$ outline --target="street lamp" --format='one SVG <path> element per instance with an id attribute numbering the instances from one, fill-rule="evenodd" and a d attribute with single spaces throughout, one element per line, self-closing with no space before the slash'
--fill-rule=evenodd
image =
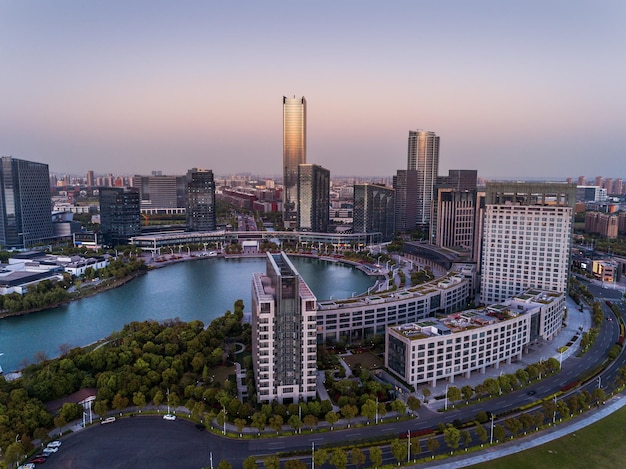
<path id="1" fill-rule="evenodd" d="M 448 406 L 448 384 L 446 384 L 445 393 L 444 410 L 447 410 Z"/>
<path id="2" fill-rule="evenodd" d="M 491 417 L 491 424 L 490 441 L 490 445 L 494 444 L 493 443 L 494 424 L 494 415 L 492 412 Z"/>

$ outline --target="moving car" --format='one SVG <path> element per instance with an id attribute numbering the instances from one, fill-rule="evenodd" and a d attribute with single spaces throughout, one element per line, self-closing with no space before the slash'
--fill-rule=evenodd
<path id="1" fill-rule="evenodd" d="M 172 421 L 176 419 L 176 416 L 172 414 L 165 414 L 163 417 L 163 419 L 167 420 L 171 420 Z"/>
<path id="2" fill-rule="evenodd" d="M 50 442 L 47 445 L 48 448 L 57 448 L 61 446 L 62 442 L 57 440 Z"/>
<path id="3" fill-rule="evenodd" d="M 114 417 L 109 417 L 101 421 L 101 424 L 105 424 L 112 423 L 116 421 L 116 418 Z"/>

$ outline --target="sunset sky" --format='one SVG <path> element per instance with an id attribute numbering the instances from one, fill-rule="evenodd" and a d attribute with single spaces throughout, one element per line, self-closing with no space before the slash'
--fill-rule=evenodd
<path id="1" fill-rule="evenodd" d="M 305 96 L 308 104 L 308 161 L 329 168 L 331 175 L 388 176 L 405 167 L 409 129 L 434 130 L 441 138 L 440 175 L 451 169 L 477 169 L 480 177 L 497 178 L 604 176 L 626 178 L 626 1 L 587 1 L 315 1 L 309 2 L 112 0 L 106 1 L 62 0 L 0 0 L 0 154 L 49 164 L 51 172 L 141 174 L 160 169 L 165 174 L 184 174 L 191 166 L 211 169 L 218 174 L 246 172 L 269 176 L 282 174 L 282 96 Z"/>

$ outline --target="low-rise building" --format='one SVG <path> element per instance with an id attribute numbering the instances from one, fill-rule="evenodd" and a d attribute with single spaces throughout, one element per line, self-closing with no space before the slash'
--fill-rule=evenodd
<path id="1" fill-rule="evenodd" d="M 551 340 L 560 331 L 565 309 L 565 298 L 563 293 L 529 290 L 501 303 L 449 315 L 443 318 L 427 318 L 417 322 L 388 327 L 386 333 L 385 366 L 411 386 L 423 384 L 436 386 L 438 380 L 446 379 L 453 384 L 455 376 L 462 375 L 469 377 L 472 372 L 479 371 L 483 374 L 489 365 L 498 368 L 500 363 L 521 359 L 524 352 L 531 343 Z"/>

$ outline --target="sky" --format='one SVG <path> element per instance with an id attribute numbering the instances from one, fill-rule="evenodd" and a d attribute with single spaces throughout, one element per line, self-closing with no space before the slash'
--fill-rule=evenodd
<path id="1" fill-rule="evenodd" d="M 262 176 L 282 174 L 282 96 L 304 96 L 307 100 L 307 162 L 323 165 L 335 176 L 393 176 L 397 169 L 406 169 L 408 130 L 433 130 L 440 138 L 439 175 L 451 169 L 476 169 L 482 178 L 626 177 L 626 4 L 623 0 L 427 1 L 270 1 L 54 0 L 0 0 L 0 155 L 47 163 L 53 173 L 146 174 L 159 169 L 165 174 L 184 174 L 191 167 L 211 169 L 218 175 L 247 172 Z"/>

